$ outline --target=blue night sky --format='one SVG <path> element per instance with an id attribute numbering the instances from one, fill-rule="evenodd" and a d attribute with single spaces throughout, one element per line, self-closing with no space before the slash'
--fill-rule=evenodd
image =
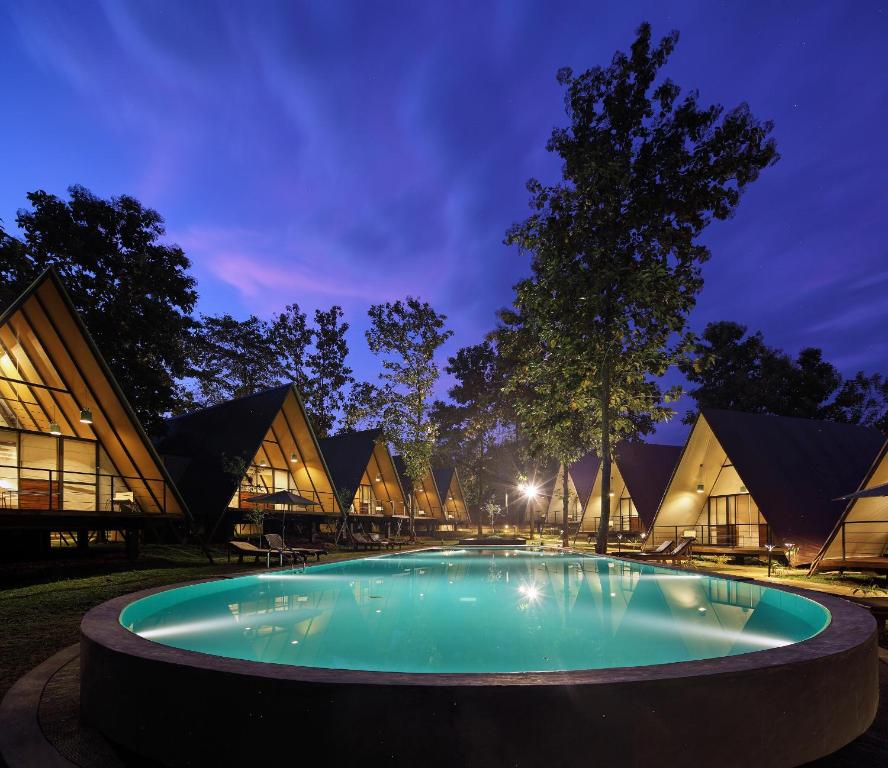
<path id="1" fill-rule="evenodd" d="M 527 215 L 526 178 L 557 179 L 558 165 L 543 149 L 551 128 L 565 120 L 555 71 L 566 64 L 577 70 L 607 63 L 615 50 L 628 48 L 639 21 L 650 20 L 656 37 L 678 28 L 682 37 L 667 72 L 677 82 L 729 107 L 745 99 L 758 117 L 773 119 L 782 160 L 750 188 L 734 220 L 715 224 L 705 237 L 714 252 L 692 324 L 699 331 L 709 320 L 733 319 L 763 331 L 767 342 L 793 352 L 806 345 L 821 346 L 842 371 L 888 372 L 886 203 L 888 98 L 888 10 L 884 2 L 499 2 L 400 3 L 22 2 L 0 0 L 0 59 L 4 112 L 0 128 L 0 216 L 9 228 L 28 191 L 40 188 L 63 196 L 68 185 L 80 182 L 102 196 L 131 193 L 166 217 L 169 239 L 185 248 L 199 282 L 199 311 L 267 315 L 294 300 L 307 310 L 340 303 L 351 325 L 352 366 L 359 377 L 372 378 L 377 369 L 362 340 L 368 304 L 417 294 L 447 314 L 455 335 L 446 352 L 477 341 L 494 325 L 494 310 L 510 301 L 513 282 L 528 272 L 527 259 L 501 244 L 506 227 Z M 679 441 L 685 429 L 675 423 L 660 429 L 659 441 Z"/>

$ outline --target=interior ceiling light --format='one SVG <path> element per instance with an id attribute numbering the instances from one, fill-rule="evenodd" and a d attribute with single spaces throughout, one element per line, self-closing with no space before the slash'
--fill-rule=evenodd
<path id="1" fill-rule="evenodd" d="M 80 411 L 80 416 L 79 421 L 84 424 L 93 424 L 93 416 L 91 410 L 87 408 L 82 408 Z"/>
<path id="2" fill-rule="evenodd" d="M 290 457 L 290 462 L 293 463 L 298 463 L 299 459 L 297 453 L 293 452 Z"/>

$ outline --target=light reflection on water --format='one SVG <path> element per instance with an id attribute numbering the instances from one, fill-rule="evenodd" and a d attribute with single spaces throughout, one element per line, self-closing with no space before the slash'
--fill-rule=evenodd
<path id="1" fill-rule="evenodd" d="M 314 567 L 307 572 L 275 572 L 190 586 L 159 593 L 127 606 L 120 623 L 145 638 L 174 647 L 234 658 L 315 667 L 408 672 L 504 672 L 562 670 L 633 666 L 718 657 L 783 646 L 809 638 L 827 626 L 829 613 L 815 602 L 785 592 L 698 574 L 683 574 L 646 564 L 552 552 L 486 549 L 437 551 L 369 558 Z"/>

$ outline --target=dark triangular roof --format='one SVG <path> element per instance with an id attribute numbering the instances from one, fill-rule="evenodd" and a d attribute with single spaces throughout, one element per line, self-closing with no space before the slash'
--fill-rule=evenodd
<path id="1" fill-rule="evenodd" d="M 884 442 L 882 434 L 875 428 L 843 423 L 712 409 L 703 409 L 702 414 L 773 531 L 778 545 L 789 542 L 799 545 L 802 557 L 816 554 L 842 513 L 846 504 L 834 500 L 858 485 Z"/>
<path id="2" fill-rule="evenodd" d="M 406 473 L 406 467 L 402 456 L 399 454 L 391 456 L 403 490 L 407 493 L 412 493 L 413 489 L 412 481 Z M 440 487 L 437 483 L 435 472 L 431 472 L 431 480 L 440 501 L 441 498 Z"/>
<path id="3" fill-rule="evenodd" d="M 646 528 L 652 524 L 656 512 L 682 451 L 682 446 L 663 445 L 638 442 L 621 441 L 616 448 L 616 463 L 639 517 Z"/>
<path id="4" fill-rule="evenodd" d="M 442 502 L 448 492 L 455 473 L 455 468 L 451 466 L 449 467 L 441 467 L 433 468 L 432 472 L 437 489 L 442 496 Z"/>
<path id="5" fill-rule="evenodd" d="M 287 384 L 180 416 L 167 419 L 161 427 L 165 432 L 154 437 L 158 450 L 169 464 L 176 467 L 178 488 L 189 503 L 193 511 L 206 510 L 216 513 L 225 508 L 240 484 L 241 478 L 231 473 L 226 463 L 238 459 L 249 463 L 256 454 L 293 385 Z"/>
<path id="6" fill-rule="evenodd" d="M 585 509 L 594 486 L 601 465 L 601 461 L 596 452 L 590 452 L 569 466 L 569 474 L 577 493 L 582 510 Z"/>
<path id="7" fill-rule="evenodd" d="M 345 433 L 319 440 L 319 444 L 332 478 L 336 491 L 344 490 L 349 501 L 355 496 L 364 473 L 369 465 L 376 443 L 382 437 L 382 429 L 377 428 L 367 430 Z"/>

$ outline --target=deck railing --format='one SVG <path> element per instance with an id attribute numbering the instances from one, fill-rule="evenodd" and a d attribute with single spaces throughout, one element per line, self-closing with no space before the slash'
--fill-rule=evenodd
<path id="1" fill-rule="evenodd" d="M 835 539 L 841 546 L 841 559 L 882 557 L 888 557 L 888 521 L 882 520 L 862 520 L 842 523 Z"/>
<path id="2" fill-rule="evenodd" d="M 167 484 L 163 479 L 70 470 L 54 470 L 23 465 L 0 465 L 0 511 L 14 510 L 36 512 L 97 512 L 138 513 L 143 511 L 138 497 L 149 498 L 152 506 L 165 513 L 168 495 Z"/>
<path id="3" fill-rule="evenodd" d="M 771 530 L 767 524 L 753 523 L 735 524 L 659 526 L 654 527 L 646 543 L 649 547 L 656 546 L 666 540 L 677 542 L 683 537 L 694 536 L 697 545 L 704 545 L 729 549 L 765 549 L 767 545 L 779 543 L 772 541 Z"/>

